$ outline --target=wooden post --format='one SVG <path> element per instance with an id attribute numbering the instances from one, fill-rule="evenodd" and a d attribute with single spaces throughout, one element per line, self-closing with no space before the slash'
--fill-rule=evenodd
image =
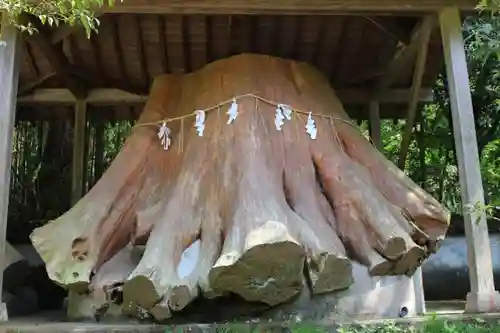
<path id="1" fill-rule="evenodd" d="M 100 179 L 104 172 L 104 127 L 105 126 L 104 122 L 100 119 L 96 121 L 95 150 L 95 169 L 93 181 L 92 186 L 96 183 L 98 179 Z"/>
<path id="2" fill-rule="evenodd" d="M 10 186 L 12 149 L 12 141 L 15 118 L 19 72 L 21 57 L 20 37 L 15 27 L 4 25 L 7 19 L 3 18 L 1 28 L 2 34 L 0 37 L 0 263 L 3 271 L 5 264 L 6 230 L 7 226 Z M 0 320 L 6 321 L 8 317 L 6 307 L 4 303 L 0 303 Z M 3 290 L 3 274 L 0 274 L 0 291 Z"/>
<path id="3" fill-rule="evenodd" d="M 74 124 L 73 155 L 72 164 L 72 194 L 71 198 L 73 206 L 83 196 L 84 179 L 83 174 L 85 169 L 84 166 L 85 157 L 86 121 L 86 111 L 87 105 L 85 101 L 78 100 L 75 105 Z"/>
<path id="4" fill-rule="evenodd" d="M 418 49 L 416 62 L 414 70 L 411 88 L 410 97 L 406 118 L 406 122 L 400 150 L 400 154 L 398 164 L 399 168 L 404 171 L 408 152 L 411 141 L 415 120 L 416 113 L 419 102 L 420 91 L 427 61 L 427 56 L 432 28 L 434 26 L 433 21 L 426 21 L 427 23 L 423 28 L 422 32 L 419 37 L 418 44 Z"/>
<path id="5" fill-rule="evenodd" d="M 381 140 L 381 127 L 379 107 L 381 105 L 376 100 L 372 100 L 369 104 L 369 118 L 370 136 L 374 144 L 379 151 L 383 153 L 383 148 Z M 422 270 L 420 266 L 416 271 L 412 278 L 414 288 L 415 296 L 415 313 L 418 315 L 422 315 L 426 312 L 422 275 Z"/>
<path id="6" fill-rule="evenodd" d="M 461 24 L 460 11 L 455 7 L 449 7 L 440 12 L 440 23 L 443 46 L 445 57 L 452 117 L 460 183 L 462 204 L 464 208 L 464 221 L 467 244 L 469 270 L 471 290 L 467 296 L 466 312 L 490 312 L 500 309 L 500 294 L 495 290 L 493 276 L 490 245 L 486 220 L 485 212 L 480 210 L 472 211 L 466 209 L 468 205 L 484 204 L 484 196 L 481 177 L 473 110 Z"/>
<path id="7" fill-rule="evenodd" d="M 370 135 L 373 142 L 376 147 L 379 151 L 383 153 L 383 148 L 381 140 L 381 126 L 379 108 L 380 104 L 376 101 L 372 100 L 369 105 L 369 113 Z M 423 284 L 422 273 L 422 269 L 420 266 L 416 271 L 412 278 L 414 288 L 415 296 L 415 315 L 424 315 L 426 310 L 425 303 Z"/>
<path id="8" fill-rule="evenodd" d="M 423 281 L 422 271 L 422 267 L 419 267 L 416 271 L 412 278 L 414 286 L 415 292 L 415 309 L 416 315 L 424 315 L 426 311 L 424 292 Z"/>
<path id="9" fill-rule="evenodd" d="M 380 110 L 380 106 L 379 102 L 375 100 L 371 100 L 369 103 L 369 130 L 371 139 L 376 148 L 381 151 L 382 147 L 381 136 L 381 127 Z"/>
<path id="10" fill-rule="evenodd" d="M 417 142 L 419 153 L 419 164 L 420 170 L 419 177 L 421 181 L 421 185 L 422 189 L 426 190 L 426 180 L 427 174 L 426 170 L 427 168 L 426 162 L 425 131 L 426 119 L 424 113 L 425 109 L 421 111 L 419 116 L 420 118 L 420 125 L 417 138 Z"/>

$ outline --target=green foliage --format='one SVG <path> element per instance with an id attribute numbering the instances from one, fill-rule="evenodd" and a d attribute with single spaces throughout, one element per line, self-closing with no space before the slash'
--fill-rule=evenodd
<path id="1" fill-rule="evenodd" d="M 31 122 L 19 121 L 16 125 L 14 133 L 9 210 L 8 238 L 12 242 L 28 242 L 27 237 L 33 228 L 40 226 L 46 222 L 59 216 L 70 208 L 69 195 L 71 191 L 72 131 L 72 123 L 70 119 L 46 122 L 40 121 Z M 84 177 L 86 192 L 95 184 L 109 166 L 120 150 L 132 127 L 132 123 L 127 121 L 111 122 L 91 121 L 87 125 L 88 134 L 86 162 L 87 167 Z"/>
<path id="2" fill-rule="evenodd" d="M 37 30 L 31 24 L 25 22 L 21 19 L 25 13 L 36 17 L 44 24 L 52 26 L 59 26 L 62 22 L 71 26 L 78 25 L 83 26 L 89 38 L 92 31 L 96 31 L 100 21 L 95 17 L 95 11 L 104 5 L 113 6 L 116 0 L 43 0 L 36 1 L 25 0 L 0 0 L 0 11 L 7 16 L 7 22 L 16 26 L 24 31 L 33 32 Z"/>
<path id="3" fill-rule="evenodd" d="M 499 214 L 497 207 L 500 206 L 500 18 L 498 13 L 488 13 L 484 12 L 466 19 L 463 27 L 471 88 L 480 161 L 486 205 L 480 208 L 491 216 Z M 454 149 L 453 132 L 446 79 L 444 68 L 434 86 L 435 104 L 422 106 L 422 117 L 417 120 L 406 166 L 406 172 L 410 177 L 454 212 L 470 211 L 471 205 L 475 207 L 476 203 L 461 203 L 456 156 Z M 386 156 L 392 160 L 397 161 L 405 121 L 383 121 L 382 136 Z"/>
<path id="4" fill-rule="evenodd" d="M 422 325 L 399 325 L 394 321 L 385 321 L 383 324 L 354 326 L 341 328 L 337 331 L 340 333 L 418 333 L 416 332 L 423 333 L 500 333 L 500 327 L 499 323 L 492 322 L 488 323 L 479 318 L 473 320 L 469 322 L 455 321 L 454 322 L 440 319 L 436 317 L 431 317 Z"/>
<path id="5" fill-rule="evenodd" d="M 494 12 L 492 13 L 483 13 L 476 17 L 465 20 L 464 26 L 464 30 L 466 34 L 467 47 L 470 59 L 475 62 L 479 61 L 482 68 L 488 60 L 498 60 L 500 53 L 500 21 L 498 18 L 498 13 Z"/>
<path id="6" fill-rule="evenodd" d="M 481 9 L 499 9 L 500 7 L 500 0 L 479 0 L 478 4 L 478 8 Z"/>
<path id="7" fill-rule="evenodd" d="M 402 324 L 392 320 L 386 320 L 376 324 L 362 324 L 342 325 L 336 329 L 336 333 L 500 333 L 500 323 L 493 321 L 487 322 L 481 318 L 465 321 L 453 321 L 440 319 L 436 316 L 426 318 L 426 322 L 413 324 L 409 323 Z M 258 327 L 254 329 L 249 329 L 246 327 L 219 327 L 214 330 L 219 333 L 258 332 L 281 332 L 279 331 L 294 333 L 319 333 L 334 332 L 333 327 L 323 327 L 310 324 L 299 324 L 286 328 L 285 326 L 271 327 Z M 165 333 L 175 332 L 175 329 L 166 329 Z"/>

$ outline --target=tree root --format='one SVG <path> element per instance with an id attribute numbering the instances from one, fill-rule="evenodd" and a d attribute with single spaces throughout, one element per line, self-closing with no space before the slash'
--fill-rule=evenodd
<path id="1" fill-rule="evenodd" d="M 162 163 L 164 153 L 158 143 L 156 135 L 151 129 L 138 127 L 128 138 L 123 148 L 107 171 L 95 186 L 78 203 L 62 216 L 46 225 L 34 230 L 30 236 L 31 241 L 46 264 L 47 271 L 50 278 L 57 283 L 72 289 L 85 290 L 89 284 L 92 271 L 96 270 L 127 244 L 134 229 L 135 210 L 138 206 L 152 204 L 148 202 L 141 202 L 140 198 L 149 198 L 151 193 L 157 191 L 156 186 L 163 183 L 163 177 L 158 177 L 157 168 L 167 168 L 172 162 Z M 152 117 L 157 119 L 170 107 L 178 94 L 173 81 L 168 77 L 159 77 L 152 88 L 152 96 L 157 97 L 145 106 L 145 112 L 138 123 L 146 121 Z M 148 184 L 156 184 L 152 187 L 143 187 L 149 177 L 155 179 Z"/>
<path id="2" fill-rule="evenodd" d="M 313 110 L 332 118 L 314 117 L 319 136 L 313 140 L 304 131 L 306 117 L 297 114 L 285 122 L 281 131 L 275 128 L 276 107 L 255 98 L 238 99 L 238 118 L 227 125 L 226 109 L 207 113 L 203 137 L 197 136 L 193 127 L 181 121 L 169 123 L 173 145 L 165 152 L 159 144 L 155 126 L 137 126 L 116 160 L 96 186 L 69 212 L 32 234 L 32 241 L 46 263 L 50 278 L 70 288 L 82 284 L 84 290 L 94 290 L 96 299 L 109 299 L 106 288 L 111 285 L 123 290 L 122 313 L 139 317 L 150 316 L 160 322 L 187 308 L 195 298 L 236 294 L 246 300 L 274 306 L 291 300 L 303 291 L 305 280 L 313 295 L 348 289 L 353 283 L 353 265 L 364 264 L 372 276 L 411 275 L 436 248 L 446 231 L 449 213 L 374 149 L 353 126 L 325 79 L 307 65 L 266 56 L 242 55 L 206 66 L 203 70 L 184 76 L 162 76 L 156 79 L 139 124 L 162 121 L 166 110 L 176 110 L 168 116 L 184 115 L 240 94 L 252 93 L 268 100 L 283 101 L 302 110 Z M 122 248 L 145 245 L 144 255 L 135 266 L 107 269 Z"/>

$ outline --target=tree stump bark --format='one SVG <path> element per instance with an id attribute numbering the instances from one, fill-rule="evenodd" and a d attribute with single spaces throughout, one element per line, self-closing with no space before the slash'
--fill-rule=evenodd
<path id="1" fill-rule="evenodd" d="M 309 65 L 262 55 L 240 55 L 212 63 L 199 71 L 183 76 L 164 75 L 156 78 L 144 111 L 117 158 L 91 191 L 66 214 L 33 232 L 30 238 L 46 264 L 50 279 L 73 290 L 88 290 L 106 262 L 127 246 L 145 245 L 144 254 L 137 265 L 121 276 L 124 312 L 140 317 L 146 315 L 162 320 L 185 308 L 200 295 L 207 298 L 236 294 L 248 301 L 264 303 L 271 307 L 287 302 L 307 289 L 312 295 L 347 290 L 354 281 L 353 263 L 365 265 L 372 276 L 411 275 L 436 248 L 448 229 L 449 212 L 408 178 L 370 144 L 352 123 L 325 78 Z M 227 113 L 230 104 L 219 105 L 206 112 L 203 137 L 197 136 L 193 118 L 184 118 L 169 122 L 171 145 L 166 152 L 158 141 L 157 131 L 162 119 L 180 117 L 244 95 L 237 100 L 238 116 L 230 123 Z M 274 102 L 287 104 L 295 109 L 313 112 L 318 138 L 311 139 L 305 129 L 308 116 L 294 111 L 291 120 L 285 120 L 281 131 L 276 128 L 276 106 Z"/>

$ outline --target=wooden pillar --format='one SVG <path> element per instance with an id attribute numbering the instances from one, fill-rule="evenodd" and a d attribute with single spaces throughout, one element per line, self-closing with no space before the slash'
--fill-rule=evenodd
<path id="1" fill-rule="evenodd" d="M 424 292 L 423 282 L 422 271 L 422 267 L 419 267 L 416 271 L 412 278 L 413 280 L 414 287 L 415 293 L 415 311 L 417 315 L 424 315 L 426 311 Z"/>
<path id="2" fill-rule="evenodd" d="M 427 21 L 428 23 L 423 27 L 421 35 L 419 36 L 417 57 L 413 75 L 412 83 L 410 93 L 410 98 L 407 112 L 403 138 L 402 139 L 398 167 L 404 171 L 406 165 L 406 161 L 415 123 L 416 112 L 418 107 L 421 87 L 427 61 L 427 56 L 432 28 L 434 25 L 432 21 Z"/>
<path id="3" fill-rule="evenodd" d="M 370 136 L 375 146 L 379 151 L 383 153 L 383 149 L 381 137 L 381 124 L 380 113 L 379 109 L 380 105 L 378 101 L 372 100 L 369 104 L 369 118 Z M 420 266 L 416 271 L 412 278 L 414 288 L 415 296 L 415 313 L 418 315 L 424 315 L 426 310 L 425 303 L 422 274 L 422 270 Z"/>
<path id="4" fill-rule="evenodd" d="M 446 67 L 456 150 L 459 174 L 462 204 L 464 208 L 464 221 L 467 246 L 470 281 L 470 292 L 467 296 L 466 312 L 488 312 L 500 309 L 500 294 L 495 291 L 493 276 L 490 245 L 485 213 L 484 211 L 475 211 L 471 212 L 465 208 L 469 205 L 484 204 L 484 196 L 481 177 L 473 110 L 461 24 L 460 11 L 455 7 L 449 7 L 440 12 L 440 24 Z"/>
<path id="5" fill-rule="evenodd" d="M 12 141 L 15 117 L 19 71 L 21 56 L 20 37 L 17 29 L 11 26 L 4 25 L 5 19 L 2 22 L 3 31 L 0 40 L 0 260 L 3 271 L 5 264 L 6 233 L 9 201 L 12 149 Z M 4 321 L 8 319 L 6 305 L 0 302 L 0 320 Z M 3 287 L 3 275 L 0 273 L 0 292 Z"/>
<path id="6" fill-rule="evenodd" d="M 104 144 L 105 146 L 104 137 L 104 129 L 105 125 L 103 119 L 98 119 L 96 123 L 95 148 L 95 168 L 94 177 L 93 181 L 92 186 L 95 184 L 98 179 L 100 179 L 104 172 Z"/>
<path id="7" fill-rule="evenodd" d="M 376 148 L 381 151 L 382 150 L 381 133 L 381 128 L 380 109 L 379 111 L 380 105 L 377 100 L 372 100 L 369 104 L 369 130 L 371 139 Z"/>
<path id="8" fill-rule="evenodd" d="M 86 121 L 86 113 L 87 105 L 85 101 L 80 100 L 75 104 L 74 125 L 73 152 L 72 167 L 72 189 L 71 200 L 73 205 L 80 200 L 83 194 L 84 182 L 85 159 Z"/>

